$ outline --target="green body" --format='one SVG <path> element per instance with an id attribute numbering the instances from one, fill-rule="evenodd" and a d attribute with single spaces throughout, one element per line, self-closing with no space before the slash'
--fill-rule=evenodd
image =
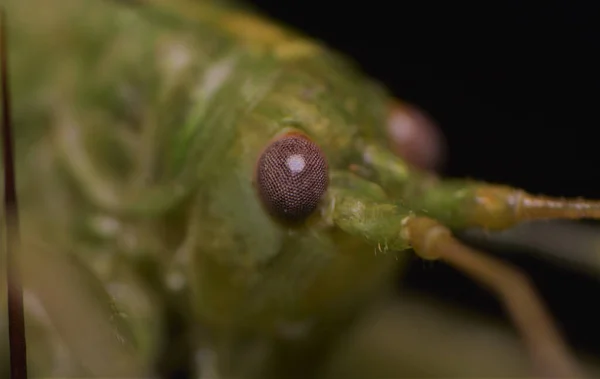
<path id="1" fill-rule="evenodd" d="M 18 188 L 23 246 L 20 253 L 25 286 L 29 361 L 33 373 L 48 376 L 135 377 L 151 371 L 167 375 L 185 369 L 202 378 L 273 378 L 341 376 L 422 375 L 436 371 L 423 339 L 412 342 L 400 365 L 394 352 L 402 350 L 403 335 L 390 332 L 387 344 L 358 342 L 355 350 L 347 338 L 355 323 L 389 292 L 394 275 L 406 260 L 411 243 L 422 258 L 445 260 L 443 244 L 429 243 L 443 234 L 451 242 L 449 229 L 472 227 L 504 229 L 527 219 L 600 217 L 600 203 L 534 197 L 516 189 L 473 181 L 443 180 L 409 166 L 387 148 L 386 127 L 391 97 L 382 87 L 359 72 L 344 57 L 229 2 L 151 0 L 145 1 L 59 0 L 3 0 L 8 6 L 10 75 L 16 143 Z M 320 147 L 327 159 L 329 185 L 316 210 L 298 226 L 284 225 L 266 212 L 253 182 L 258 159 L 273 140 L 288 133 L 303 133 Z M 456 375 L 462 375 L 478 361 L 449 359 L 444 362 L 457 362 Z M 456 249 L 448 262 L 461 268 L 466 250 Z M 412 345 L 421 345 L 422 360 L 417 364 Z M 402 365 L 419 365 L 418 371 L 398 372 Z M 379 361 L 391 362 L 391 371 L 380 370 Z M 374 359 L 361 367 L 359 361 L 369 354 Z M 493 265 L 484 276 L 497 279 Z M 352 351 L 344 361 L 337 352 Z M 504 298 L 505 285 L 494 288 Z M 0 359 L 7 357 L 0 345 Z"/>
<path id="2" fill-rule="evenodd" d="M 25 239 L 32 236 L 51 250 L 72 251 L 110 291 L 118 283 L 129 287 L 130 298 L 116 299 L 134 325 L 134 342 L 150 357 L 170 313 L 188 317 L 185 333 L 193 350 L 209 345 L 216 349 L 225 375 L 288 375 L 302 368 L 311 370 L 328 356 L 314 347 L 326 347 L 368 303 L 376 299 L 406 255 L 386 252 L 363 238 L 352 237 L 332 225 L 322 208 L 301 228 L 290 228 L 269 217 L 258 200 L 253 183 L 254 165 L 270 139 L 289 129 L 306 132 L 326 153 L 332 172 L 362 159 L 360 148 L 366 142 L 384 144 L 388 95 L 339 56 L 322 47 L 232 9 L 195 2 L 185 5 L 128 6 L 109 1 L 60 0 L 51 6 L 42 0 L 8 1 L 11 82 L 17 143 L 19 192 Z M 244 356 L 268 346 L 262 362 L 254 356 L 244 364 Z M 376 189 L 368 196 L 382 197 Z"/>

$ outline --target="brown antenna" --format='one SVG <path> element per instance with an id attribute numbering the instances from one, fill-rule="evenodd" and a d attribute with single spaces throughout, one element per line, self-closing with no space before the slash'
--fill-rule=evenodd
<path id="1" fill-rule="evenodd" d="M 23 293 L 21 285 L 15 250 L 19 245 L 19 222 L 16 191 L 12 130 L 10 107 L 8 75 L 7 38 L 6 16 L 4 9 L 0 9 L 0 73 L 2 105 L 2 132 L 5 192 L 4 200 L 6 219 L 6 236 L 8 307 L 8 317 L 11 379 L 27 379 L 26 345 L 23 304 Z"/>

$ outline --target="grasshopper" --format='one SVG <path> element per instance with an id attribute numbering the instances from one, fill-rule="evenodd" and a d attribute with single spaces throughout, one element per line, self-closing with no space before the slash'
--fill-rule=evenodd
<path id="1" fill-rule="evenodd" d="M 411 251 L 424 260 L 440 260 L 465 273 L 497 294 L 521 335 L 536 375 L 580 377 L 580 369 L 530 282 L 518 269 L 458 242 L 452 232 L 470 228 L 502 231 L 527 220 L 600 218 L 600 202 L 535 196 L 519 189 L 472 180 L 446 179 L 411 165 L 392 151 L 385 127 L 393 99 L 385 87 L 365 76 L 342 55 L 231 2 L 60 0 L 49 6 L 45 0 L 7 0 L 16 140 L 18 189 L 21 206 L 22 259 L 31 373 L 44 376 L 101 376 L 137 377 L 168 376 L 185 369 L 200 378 L 336 377 L 335 356 L 348 341 L 344 335 L 371 309 L 387 298 L 395 273 L 406 263 Z M 357 373 L 349 358 L 343 373 Z"/>

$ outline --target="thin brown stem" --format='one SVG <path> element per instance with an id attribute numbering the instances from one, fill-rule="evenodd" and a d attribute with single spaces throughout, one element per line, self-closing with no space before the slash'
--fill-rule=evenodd
<path id="1" fill-rule="evenodd" d="M 0 73 L 3 116 L 2 122 L 4 177 L 5 188 L 4 193 L 6 221 L 7 271 L 8 305 L 9 338 L 10 356 L 10 365 L 11 379 L 27 379 L 26 345 L 22 287 L 18 268 L 16 264 L 16 255 L 19 244 L 19 222 L 15 181 L 13 143 L 8 80 L 7 37 L 6 17 L 4 10 L 0 8 L 0 61 L 1 69 Z"/>

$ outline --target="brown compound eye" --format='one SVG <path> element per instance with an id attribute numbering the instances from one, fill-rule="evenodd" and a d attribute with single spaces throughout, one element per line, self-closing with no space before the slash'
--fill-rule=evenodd
<path id="1" fill-rule="evenodd" d="M 328 185 L 328 166 L 325 155 L 319 146 L 303 135 L 297 134 L 288 134 L 272 142 L 264 151 L 258 161 L 256 175 L 256 183 L 261 201 L 271 214 L 283 221 L 291 223 L 301 222 L 314 212 Z"/>

